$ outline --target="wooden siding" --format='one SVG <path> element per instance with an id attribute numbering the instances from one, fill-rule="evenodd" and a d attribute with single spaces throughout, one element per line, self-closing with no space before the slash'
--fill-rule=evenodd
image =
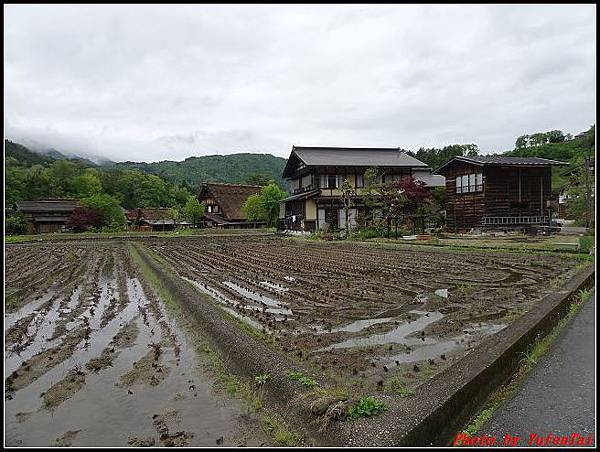
<path id="1" fill-rule="evenodd" d="M 446 197 L 447 225 L 450 230 L 461 230 L 482 227 L 482 217 L 505 217 L 548 216 L 547 202 L 551 200 L 551 167 L 542 167 L 538 168 L 511 166 L 481 166 L 463 162 L 457 162 L 445 171 L 446 181 Z M 456 193 L 456 176 L 476 173 L 483 173 L 483 190 L 479 192 L 467 193 Z"/>

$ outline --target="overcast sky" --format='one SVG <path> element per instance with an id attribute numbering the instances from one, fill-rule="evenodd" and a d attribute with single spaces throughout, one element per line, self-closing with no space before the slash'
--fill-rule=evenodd
<path id="1" fill-rule="evenodd" d="M 134 161 L 180 160 L 192 155 L 262 152 L 287 157 L 292 145 L 404 147 L 410 149 L 460 143 L 477 143 L 485 154 L 510 149 L 520 134 L 557 129 L 577 134 L 595 122 L 596 23 L 595 5 L 472 6 L 338 5 L 182 5 L 178 6 L 4 5 L 5 137 L 18 141 L 36 142 L 64 151 Z"/>

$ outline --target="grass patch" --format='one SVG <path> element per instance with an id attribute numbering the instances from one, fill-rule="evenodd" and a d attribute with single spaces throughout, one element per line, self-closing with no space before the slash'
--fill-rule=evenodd
<path id="1" fill-rule="evenodd" d="M 589 254 L 594 244 L 594 237 L 589 235 L 587 235 L 579 238 L 579 251 L 580 253 Z"/>
<path id="2" fill-rule="evenodd" d="M 388 380 L 385 385 L 385 389 L 388 391 L 393 392 L 399 395 L 400 397 L 405 398 L 410 396 L 414 394 L 414 389 L 408 387 L 400 378 L 396 377 Z"/>
<path id="3" fill-rule="evenodd" d="M 308 377 L 304 376 L 301 372 L 296 372 L 292 371 L 287 374 L 289 379 L 292 380 L 300 382 L 303 386 L 310 388 L 314 388 L 319 385 L 317 381 Z"/>
<path id="4" fill-rule="evenodd" d="M 291 447 L 300 445 L 302 442 L 302 436 L 298 433 L 294 431 L 281 419 L 277 416 L 273 415 L 263 415 L 260 419 L 260 424 L 263 431 L 266 434 L 275 441 L 275 443 L 281 446 L 286 446 Z"/>
<path id="5" fill-rule="evenodd" d="M 540 358 L 546 353 L 568 322 L 581 308 L 581 304 L 591 296 L 591 290 L 585 289 L 580 289 L 577 294 L 574 300 L 569 306 L 565 316 L 557 324 L 550 333 L 534 342 L 526 351 L 522 353 L 523 358 L 517 371 L 508 383 L 500 388 L 494 393 L 490 397 L 486 405 L 472 421 L 467 426 L 463 431 L 472 436 L 478 433 L 481 427 L 492 417 L 493 413 L 509 399 L 518 389 L 522 380 L 533 368 L 538 363 Z"/>

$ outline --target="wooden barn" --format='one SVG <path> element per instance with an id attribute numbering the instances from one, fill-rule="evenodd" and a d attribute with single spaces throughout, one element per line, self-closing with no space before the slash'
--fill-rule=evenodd
<path id="1" fill-rule="evenodd" d="M 475 228 L 498 229 L 520 229 L 535 225 L 548 225 L 551 218 L 551 175 L 553 166 L 566 164 L 558 161 L 532 157 L 475 156 L 471 157 L 454 157 L 434 172 L 446 176 L 446 201 L 447 225 L 449 230 L 469 230 Z"/>
<path id="2" fill-rule="evenodd" d="M 27 225 L 28 233 L 43 233 L 62 232 L 68 230 L 67 221 L 75 209 L 79 205 L 78 201 L 69 199 L 52 200 L 22 201 L 16 203 L 17 210 L 23 213 L 27 221 Z"/>
<path id="3" fill-rule="evenodd" d="M 198 195 L 198 200 L 206 206 L 206 211 L 203 219 L 205 226 L 211 227 L 232 228 L 255 228 L 264 226 L 265 222 L 248 222 L 242 209 L 242 205 L 250 196 L 261 192 L 262 187 L 253 185 L 224 184 L 220 183 L 207 183 L 202 186 Z"/>

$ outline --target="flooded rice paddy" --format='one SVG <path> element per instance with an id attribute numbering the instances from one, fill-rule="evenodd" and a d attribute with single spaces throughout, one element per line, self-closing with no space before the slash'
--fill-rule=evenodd
<path id="1" fill-rule="evenodd" d="M 227 399 L 214 392 L 211 379 L 202 369 L 194 346 L 180 325 L 180 320 L 151 289 L 131 263 L 124 243 L 103 246 L 58 244 L 45 247 L 47 256 L 38 255 L 38 247 L 19 246 L 7 249 L 7 291 L 21 294 L 22 298 L 13 297 L 13 308 L 7 310 L 5 317 L 5 420 L 6 446 L 44 446 L 61 445 L 84 446 L 209 446 L 246 444 L 248 439 L 240 433 L 242 412 L 236 401 Z M 70 278 L 61 284 L 40 281 L 38 274 L 51 274 L 50 266 L 56 265 L 61 254 L 65 260 L 72 259 Z M 27 266 L 27 255 L 40 258 Z"/>
<path id="2" fill-rule="evenodd" d="M 320 243 L 272 238 L 231 237 L 180 241 L 150 240 L 148 245 L 176 268 L 179 275 L 218 301 L 237 317 L 276 336 L 284 351 L 345 382 L 351 381 L 362 387 L 382 388 L 382 381 L 400 376 L 415 386 L 462 357 L 488 337 L 500 331 L 528 310 L 575 272 L 576 260 L 557 256 L 480 252 L 457 252 L 405 247 L 385 248 L 348 243 Z M 428 372 L 414 372 L 415 363 Z"/>
<path id="3" fill-rule="evenodd" d="M 578 260 L 569 257 L 488 252 L 457 252 L 407 247 L 386 248 L 348 243 L 318 243 L 271 237 L 205 237 L 199 238 L 142 240 L 145 245 L 171 265 L 172 270 L 232 316 L 274 337 L 282 352 L 347 387 L 363 391 L 388 391 L 391 381 L 414 388 L 462 358 L 489 337 L 501 331 L 577 271 Z M 261 428 L 249 422 L 238 402 L 216 393 L 180 315 L 155 293 L 131 259 L 125 242 L 71 241 L 6 247 L 5 364 L 6 444 L 11 446 L 90 445 L 123 446 L 174 446 L 259 445 L 265 437 L 246 433 Z"/>

